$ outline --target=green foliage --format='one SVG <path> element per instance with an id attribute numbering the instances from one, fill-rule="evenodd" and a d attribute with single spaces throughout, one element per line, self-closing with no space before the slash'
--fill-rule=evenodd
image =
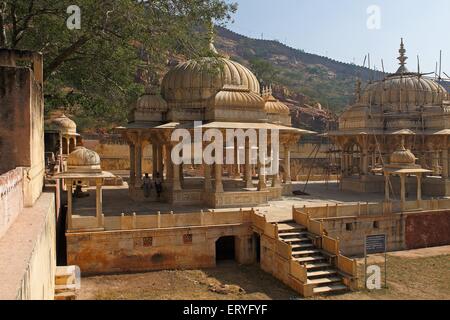
<path id="1" fill-rule="evenodd" d="M 213 20 L 222 26 L 230 18 L 230 14 L 236 10 L 236 5 L 220 0 L 153 0 L 149 1 L 129 0 L 77 0 L 75 4 L 81 9 L 81 30 L 69 30 L 66 26 L 66 21 L 69 16 L 66 12 L 68 6 L 74 4 L 72 0 L 0 0 L 0 47 L 4 47 L 40 51 L 44 54 L 45 93 L 47 113 L 56 108 L 65 108 L 83 123 L 80 127 L 91 128 L 102 126 L 109 127 L 125 123 L 129 107 L 143 91 L 143 84 L 147 79 L 136 79 L 137 69 L 144 70 L 144 77 L 162 73 L 166 65 L 168 54 L 181 54 L 194 59 L 205 54 L 209 37 L 197 30 L 203 29 Z"/>
<path id="2" fill-rule="evenodd" d="M 260 81 L 267 84 L 276 83 L 276 79 L 278 74 L 278 72 L 274 66 L 268 61 L 258 58 L 254 58 L 250 60 L 250 67 L 251 69 Z"/>

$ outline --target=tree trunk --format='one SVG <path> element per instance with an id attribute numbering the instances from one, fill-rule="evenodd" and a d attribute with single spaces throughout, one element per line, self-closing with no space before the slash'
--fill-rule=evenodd
<path id="1" fill-rule="evenodd" d="M 7 47 L 6 28 L 6 6 L 6 2 L 1 2 L 0 5 L 0 47 Z"/>

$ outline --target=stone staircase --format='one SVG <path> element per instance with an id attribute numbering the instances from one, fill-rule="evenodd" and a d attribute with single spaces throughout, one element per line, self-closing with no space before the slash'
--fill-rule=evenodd
<path id="1" fill-rule="evenodd" d="M 280 240 L 290 245 L 292 249 L 292 259 L 305 266 L 307 270 L 307 283 L 314 286 L 313 290 L 314 294 L 325 294 L 343 292 L 349 289 L 343 282 L 343 276 L 335 269 L 331 263 L 333 257 L 316 247 L 313 241 L 316 236 L 308 232 L 304 226 L 298 224 L 293 221 L 278 223 L 278 234 Z"/>
<path id="2" fill-rule="evenodd" d="M 56 270 L 55 279 L 55 300 L 75 300 L 76 298 L 77 280 L 75 270 L 75 266 L 64 266 L 60 267 L 58 266 Z"/>

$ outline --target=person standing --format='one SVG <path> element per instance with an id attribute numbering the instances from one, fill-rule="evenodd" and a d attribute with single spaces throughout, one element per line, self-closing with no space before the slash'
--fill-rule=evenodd
<path id="1" fill-rule="evenodd" d="M 162 180 L 160 176 L 159 171 L 154 178 L 155 188 L 157 193 L 158 199 L 160 198 L 162 191 Z"/>
<path id="2" fill-rule="evenodd" d="M 145 175 L 143 179 L 142 180 L 143 182 L 142 187 L 144 191 L 144 195 L 147 199 L 148 198 L 150 197 L 150 193 L 152 188 L 151 180 L 148 173 L 145 173 Z"/>

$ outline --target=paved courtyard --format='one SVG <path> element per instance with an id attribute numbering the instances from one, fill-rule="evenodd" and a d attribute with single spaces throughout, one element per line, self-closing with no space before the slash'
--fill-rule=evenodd
<path id="1" fill-rule="evenodd" d="M 260 212 L 266 215 L 269 221 L 279 221 L 291 218 L 291 211 L 293 205 L 297 207 L 305 206 L 313 206 L 329 204 L 332 205 L 338 203 L 377 202 L 383 201 L 383 194 L 361 194 L 352 192 L 340 191 L 338 184 L 334 182 L 326 184 L 323 182 L 310 182 L 305 190 L 308 195 L 289 196 L 277 201 L 270 201 L 268 205 L 255 207 Z M 131 199 L 128 193 L 128 187 L 125 182 L 124 186 L 116 187 L 104 187 L 103 194 L 103 211 L 106 216 L 117 216 L 123 213 L 130 214 L 134 212 L 139 215 L 157 214 L 159 210 L 163 215 L 172 211 L 175 213 L 188 213 L 199 212 L 200 210 L 209 211 L 210 209 L 206 207 L 196 206 L 174 206 L 170 204 L 157 202 L 138 202 Z M 89 189 L 90 196 L 85 198 L 77 199 L 74 203 L 74 213 L 80 215 L 95 215 L 95 189 Z M 301 183 L 294 183 L 294 190 L 299 190 L 303 191 L 305 186 L 303 182 Z M 224 210 L 229 211 L 234 209 L 239 210 L 238 206 L 237 208 L 217 209 L 216 211 Z"/>

